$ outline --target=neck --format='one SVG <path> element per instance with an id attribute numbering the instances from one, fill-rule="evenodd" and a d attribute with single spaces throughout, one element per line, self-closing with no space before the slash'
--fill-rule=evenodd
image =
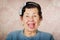
<path id="1" fill-rule="evenodd" d="M 25 36 L 30 37 L 36 35 L 36 30 L 34 31 L 24 30 L 24 34 Z"/>

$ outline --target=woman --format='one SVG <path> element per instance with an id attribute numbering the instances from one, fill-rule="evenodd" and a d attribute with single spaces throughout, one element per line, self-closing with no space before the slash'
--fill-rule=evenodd
<path id="1" fill-rule="evenodd" d="M 27 2 L 26 4 L 22 9 L 22 14 L 20 14 L 21 20 L 24 26 L 24 29 L 20 31 L 11 32 L 10 35 L 9 33 L 6 39 L 7 40 L 54 40 L 53 36 L 50 34 L 45 32 L 39 31 L 38 32 L 38 27 L 40 23 L 42 20 L 42 14 L 40 5 L 34 2 Z"/>

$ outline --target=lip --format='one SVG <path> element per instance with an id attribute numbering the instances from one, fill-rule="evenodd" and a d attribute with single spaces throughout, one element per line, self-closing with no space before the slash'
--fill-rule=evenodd
<path id="1" fill-rule="evenodd" d="M 28 27 L 31 29 L 35 28 L 35 23 L 31 22 L 29 24 L 28 22 Z"/>

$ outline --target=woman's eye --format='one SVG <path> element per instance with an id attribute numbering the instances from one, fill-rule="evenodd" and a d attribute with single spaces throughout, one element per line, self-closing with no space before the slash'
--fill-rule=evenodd
<path id="1" fill-rule="evenodd" d="M 34 17 L 37 17 L 35 14 Z"/>
<path id="2" fill-rule="evenodd" d="M 25 16 L 28 17 L 30 16 Z"/>

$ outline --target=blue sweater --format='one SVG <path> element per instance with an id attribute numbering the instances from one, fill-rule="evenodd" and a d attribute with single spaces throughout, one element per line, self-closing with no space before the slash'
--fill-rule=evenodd
<path id="1" fill-rule="evenodd" d="M 24 35 L 22 30 L 20 31 L 11 32 L 11 33 L 7 35 L 6 40 L 54 40 L 53 36 L 50 34 L 45 32 L 37 31 L 37 34 L 35 36 L 29 37 L 28 37 Z"/>

